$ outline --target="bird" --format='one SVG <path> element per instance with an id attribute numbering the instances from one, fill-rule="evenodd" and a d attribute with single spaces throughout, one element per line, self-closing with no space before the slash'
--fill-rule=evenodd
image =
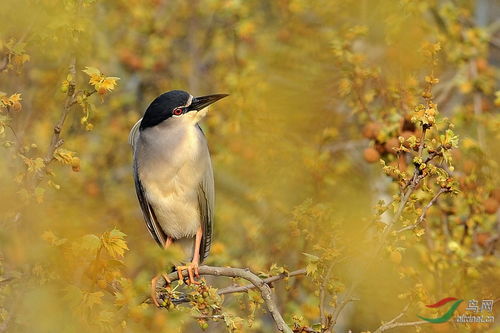
<path id="1" fill-rule="evenodd" d="M 207 141 L 199 123 L 207 114 L 209 105 L 229 95 L 227 94 L 218 94 L 196 97 L 185 91 L 173 90 L 164 93 L 155 98 L 147 108 L 142 118 L 137 121 L 130 131 L 129 140 L 133 153 L 133 174 L 136 192 L 147 229 L 159 246 L 167 248 L 174 243 L 180 243 L 187 251 L 187 260 L 173 269 L 177 271 L 180 281 L 184 270 L 188 273 L 188 284 L 198 284 L 194 277 L 199 278 L 199 266 L 208 256 L 212 241 L 214 221 L 214 203 L 215 199 L 213 170 Z M 156 306 L 160 306 L 156 294 L 156 283 L 159 276 L 155 276 L 151 281 L 151 297 Z M 167 275 L 162 273 L 167 284 L 171 283 Z"/>

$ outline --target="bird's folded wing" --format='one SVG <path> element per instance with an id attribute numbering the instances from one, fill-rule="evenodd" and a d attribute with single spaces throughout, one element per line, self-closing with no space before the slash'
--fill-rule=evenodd
<path id="1" fill-rule="evenodd" d="M 213 173 L 211 165 L 210 163 L 200 183 L 198 190 L 198 198 L 200 210 L 200 217 L 203 234 L 202 235 L 202 239 L 200 247 L 200 262 L 202 262 L 209 254 L 212 239 L 214 218 L 214 201 L 215 201 Z"/>
<path id="2" fill-rule="evenodd" d="M 160 246 L 164 246 L 167 236 L 163 231 L 161 227 L 158 222 L 153 209 L 147 199 L 145 191 L 140 180 L 138 170 L 137 161 L 135 157 L 135 146 L 137 139 L 139 135 L 139 129 L 142 118 L 133 126 L 130 132 L 129 137 L 129 143 L 132 147 L 134 154 L 133 170 L 135 186 L 138 199 L 143 213 L 144 219 L 146 223 L 147 228 L 152 236 L 155 240 Z"/>
<path id="3" fill-rule="evenodd" d="M 151 235 L 159 245 L 163 247 L 167 238 L 167 236 L 162 229 L 158 222 L 153 209 L 148 201 L 143 187 L 140 180 L 137 168 L 137 163 L 134 157 L 134 178 L 136 191 L 137 195 L 143 214 L 146 225 Z"/>

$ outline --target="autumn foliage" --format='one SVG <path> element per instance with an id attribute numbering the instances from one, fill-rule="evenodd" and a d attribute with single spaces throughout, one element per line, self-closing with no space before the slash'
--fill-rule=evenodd
<path id="1" fill-rule="evenodd" d="M 179 248 L 159 249 L 147 233 L 134 190 L 128 132 L 154 97 L 168 90 L 183 89 L 195 95 L 229 92 L 230 96 L 212 107 L 202 125 L 209 142 L 216 178 L 216 209 L 214 241 L 207 266 L 248 268 L 262 280 L 272 278 L 273 301 L 286 323 L 285 332 L 381 332 L 389 329 L 428 332 L 496 331 L 490 323 L 459 323 L 429 324 L 416 316 L 438 317 L 444 310 L 425 306 L 446 298 L 498 300 L 499 271 L 500 193 L 499 169 L 500 97 L 499 82 L 500 24 L 493 12 L 500 10 L 495 1 L 413 1 L 201 0 L 197 1 L 5 0 L 0 6 L 0 332 L 274 332 L 277 326 L 259 289 L 220 293 L 225 288 L 249 284 L 242 279 L 206 276 L 198 287 L 174 282 L 171 288 L 159 290 L 160 309 L 148 300 L 150 278 L 162 272 L 168 272 L 181 255 Z M 456 311 L 466 315 L 465 303 Z"/>

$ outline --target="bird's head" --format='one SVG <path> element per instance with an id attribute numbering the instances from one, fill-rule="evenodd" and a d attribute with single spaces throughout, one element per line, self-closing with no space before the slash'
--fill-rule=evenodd
<path id="1" fill-rule="evenodd" d="M 184 91 L 178 90 L 172 90 L 157 97 L 148 107 L 141 122 L 140 128 L 141 130 L 158 125 L 163 122 L 167 121 L 172 124 L 195 124 L 205 116 L 207 111 L 204 109 L 211 104 L 229 95 L 226 94 L 217 94 L 198 97 L 194 97 L 190 94 Z"/>

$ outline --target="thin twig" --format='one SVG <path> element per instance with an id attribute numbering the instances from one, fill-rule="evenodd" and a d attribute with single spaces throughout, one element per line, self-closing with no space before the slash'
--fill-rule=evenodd
<path id="1" fill-rule="evenodd" d="M 328 326 L 327 320 L 327 316 L 325 316 L 325 296 L 326 283 L 329 281 L 331 273 L 335 264 L 338 262 L 334 261 L 332 262 L 331 262 L 324 277 L 320 287 L 319 303 L 320 317 L 320 321 L 323 327 L 324 326 Z"/>
<path id="2" fill-rule="evenodd" d="M 436 202 L 440 195 L 446 192 L 450 192 L 450 189 L 446 188 L 441 188 L 436 194 L 428 203 L 423 209 L 421 214 L 418 219 L 415 223 L 400 229 L 396 232 L 399 233 L 408 230 L 412 230 L 418 227 L 424 220 L 426 216 L 428 211 Z"/>
<path id="3" fill-rule="evenodd" d="M 59 120 L 54 127 L 53 133 L 47 153 L 44 160 L 45 164 L 50 163 L 54 158 L 54 153 L 64 142 L 60 137 L 60 133 L 71 108 L 75 104 L 76 98 L 76 94 L 75 83 L 74 78 L 69 84 L 65 102 L 64 106 L 62 110 L 61 115 Z M 76 76 L 76 58 L 73 58 L 69 67 L 69 71 L 75 79 Z"/>
<path id="4" fill-rule="evenodd" d="M 414 326 L 426 324 L 430 323 L 426 321 L 404 322 L 397 322 L 400 318 L 404 316 L 408 309 L 410 305 L 409 303 L 398 315 L 391 320 L 383 324 L 373 332 L 376 333 L 380 333 L 385 331 L 396 327 L 410 326 Z"/>
<path id="5" fill-rule="evenodd" d="M 265 283 L 269 285 L 273 282 L 281 280 L 287 278 L 306 274 L 306 269 L 298 269 L 300 270 L 293 271 L 289 273 L 282 273 L 278 275 L 269 277 L 262 280 Z M 220 295 L 235 293 L 244 292 L 257 287 L 252 284 L 248 284 L 243 286 L 230 286 L 225 288 L 219 289 L 217 293 Z"/>
<path id="6" fill-rule="evenodd" d="M 387 330 L 392 329 L 397 327 L 412 326 L 416 326 L 428 324 L 430 323 L 426 321 L 421 320 L 423 321 L 405 322 L 395 322 L 391 324 L 385 326 L 383 325 L 373 333 L 378 333 L 383 332 Z"/>
<path id="7" fill-rule="evenodd" d="M 395 214 L 390 222 L 385 226 L 378 246 L 373 253 L 372 258 L 377 258 L 384 247 L 388 237 L 394 226 L 400 219 L 403 213 L 404 209 L 412 194 L 425 176 L 425 174 L 420 170 L 419 165 L 416 165 L 413 175 L 408 182 L 402 189 L 400 204 Z M 335 326 L 342 311 L 348 303 L 354 300 L 352 297 L 353 292 L 361 282 L 358 278 L 351 285 L 349 289 L 343 297 L 342 301 L 338 304 L 334 311 L 332 320 L 327 328 L 327 332 L 330 328 Z M 425 138 L 427 127 L 423 125 L 418 152 L 418 156 L 422 157 L 425 145 Z M 362 271 L 366 272 L 376 260 L 369 260 L 366 266 Z M 438 153 L 432 153 L 427 158 L 424 163 L 427 163 L 435 157 L 439 155 Z"/>

